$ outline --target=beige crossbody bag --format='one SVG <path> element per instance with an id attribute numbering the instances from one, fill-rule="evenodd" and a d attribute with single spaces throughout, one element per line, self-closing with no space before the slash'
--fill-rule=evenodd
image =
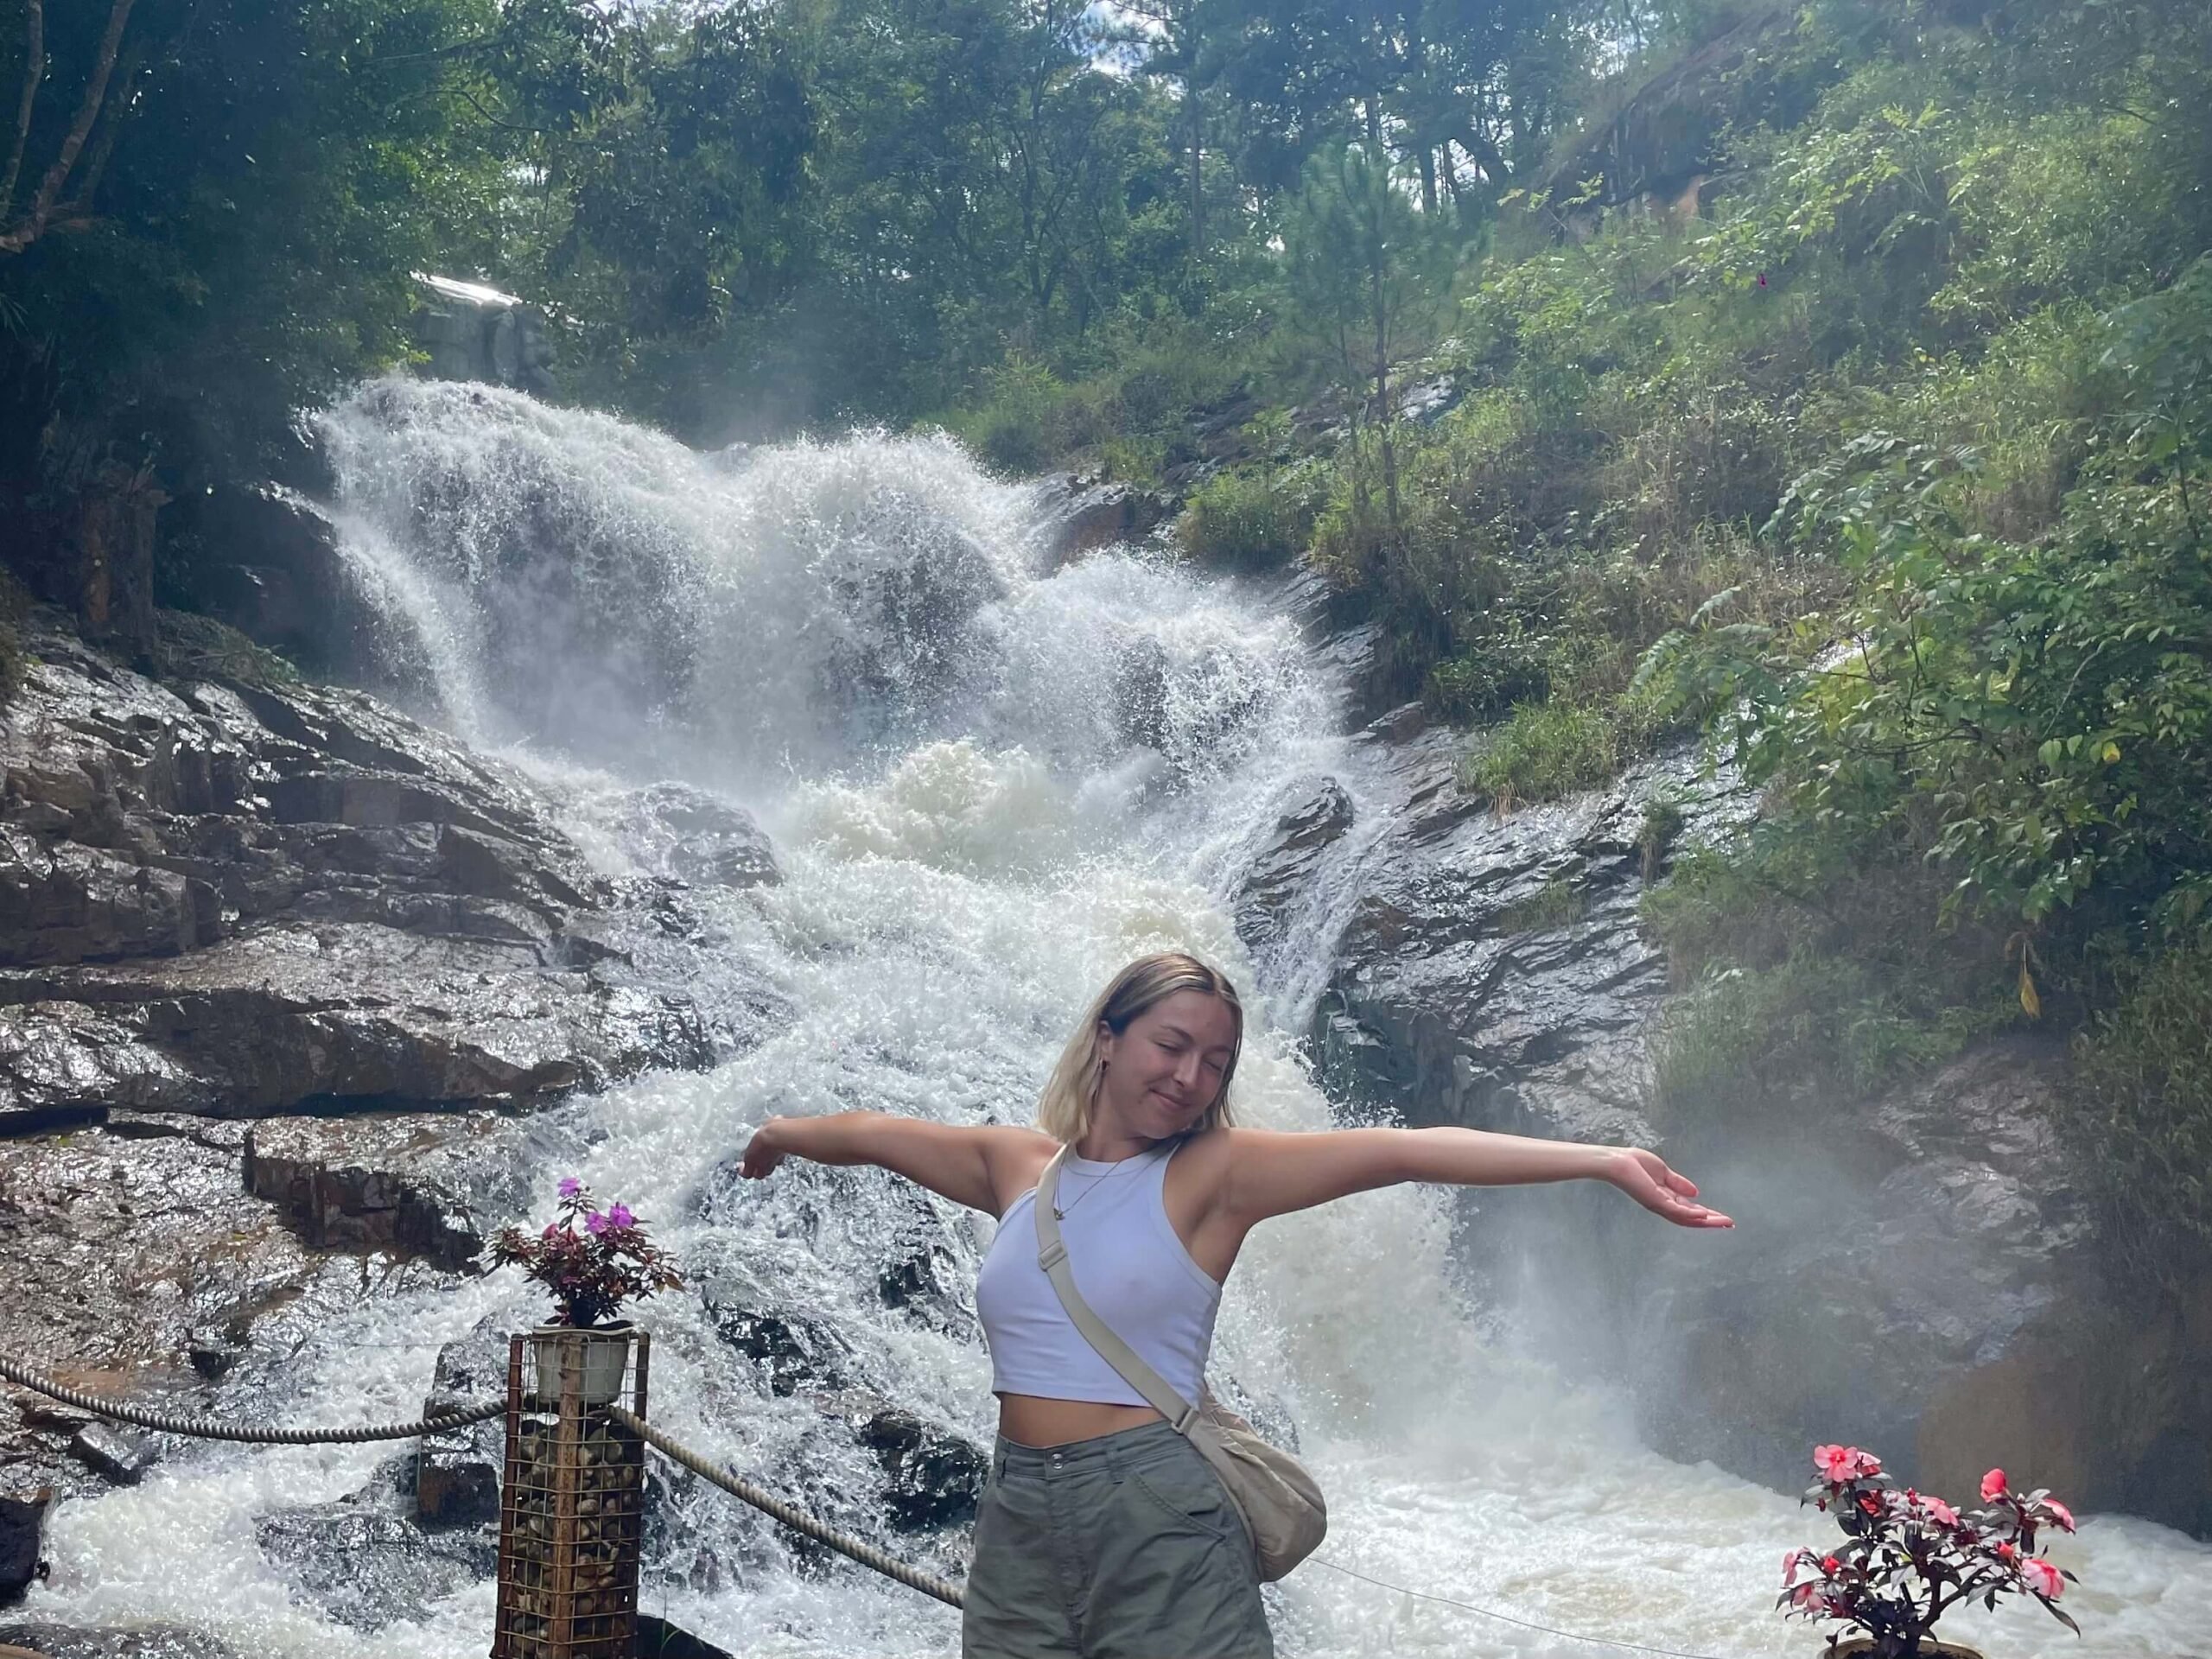
<path id="1" fill-rule="evenodd" d="M 1187 1402 L 1092 1312 L 1076 1287 L 1054 1208 L 1058 1175 L 1070 1148 L 1064 1146 L 1047 1165 L 1039 1181 L 1034 1205 L 1039 1262 L 1071 1320 L 1090 1344 L 1202 1455 L 1221 1479 L 1255 1546 L 1262 1580 L 1281 1579 L 1319 1546 L 1326 1531 L 1325 1500 L 1309 1472 L 1290 1455 L 1268 1444 L 1205 1389 L 1198 1404 Z"/>

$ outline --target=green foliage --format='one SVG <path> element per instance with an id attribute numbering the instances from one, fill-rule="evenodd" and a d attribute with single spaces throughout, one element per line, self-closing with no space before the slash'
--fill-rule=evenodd
<path id="1" fill-rule="evenodd" d="M 159 673 L 168 678 L 211 680 L 253 688 L 296 686 L 301 678 L 296 669 L 282 656 L 260 645 L 238 630 L 211 617 L 165 609 L 158 612 L 155 666 Z"/>
<path id="2" fill-rule="evenodd" d="M 1546 882 L 1535 893 L 1497 912 L 1493 921 L 1494 931 L 1502 934 L 1547 931 L 1567 926 L 1586 914 L 1588 896 L 1569 881 L 1555 879 Z"/>
<path id="3" fill-rule="evenodd" d="M 1966 517 L 1976 454 L 1867 432 L 1794 484 L 1785 513 L 1794 537 L 1834 555 L 1854 579 L 1855 595 L 1835 618 L 1776 637 L 1753 624 L 1718 626 L 1662 640 L 1648 667 L 1677 700 L 1714 709 L 1748 780 L 1775 790 L 1804 833 L 1848 843 L 1893 837 L 1953 876 L 1949 900 L 2037 929 L 2075 909 L 2077 930 L 2118 925 L 2137 931 L 2198 912 L 2212 879 L 2212 842 L 2199 807 L 2212 783 L 2212 576 L 2201 508 L 2212 368 L 2212 266 L 2201 266 L 2167 295 L 2114 314 L 2107 364 L 2126 387 L 2091 478 L 2068 497 L 2056 531 L 2037 543 L 2008 543 L 1972 528 Z"/>
<path id="4" fill-rule="evenodd" d="M 1932 1019 L 1887 981 L 1878 965 L 1856 957 L 1804 952 L 1755 972 L 1734 966 L 1716 969 L 1669 1003 L 1653 1046 L 1655 1106 L 1672 1126 L 1802 1112 L 1816 1101 L 1862 1096 L 1913 1071 L 1949 1058 L 2000 1020 L 1996 1014 L 1965 1008 L 1946 1008 Z"/>
<path id="5" fill-rule="evenodd" d="M 54 373 L 50 405 L 82 442 L 135 465 L 151 449 L 166 456 L 171 487 L 268 460 L 285 445 L 293 410 L 401 353 L 412 270 L 435 263 L 489 181 L 490 167 L 455 151 L 470 121 L 448 51 L 496 23 L 490 0 L 143 0 L 130 12 L 88 142 L 79 150 L 48 229 L 17 252 L 0 254 L 0 321 L 35 349 L 28 376 Z M 47 76 L 35 103 L 14 212 L 21 216 L 94 86 L 107 4 L 45 7 Z M 0 85 L 22 85 L 23 39 L 12 18 L 0 35 Z"/>
<path id="6" fill-rule="evenodd" d="M 2138 1260 L 2161 1274 L 2212 1258 L 2212 944 L 2201 934 L 2158 953 L 2135 975 L 2125 997 L 2081 1037 L 2076 1046 L 2075 1086 L 2065 1101 L 2063 1121 L 2073 1143 L 2084 1149 L 2107 1224 Z"/>
<path id="7" fill-rule="evenodd" d="M 1518 804 L 1546 801 L 1608 782 L 1619 767 L 1622 734 L 1605 709 L 1556 699 L 1517 704 L 1505 723 L 1475 736 L 1460 767 L 1463 784 L 1486 795 L 1502 812 Z"/>
<path id="8" fill-rule="evenodd" d="M 2009 998 L 2005 959 L 1987 934 L 1972 929 L 1941 933 L 1926 924 L 1937 890 L 1925 876 L 1874 855 L 1851 861 L 1792 842 L 1771 849 L 1757 824 L 1741 840 L 1684 851 L 1669 881 L 1646 893 L 1643 915 L 1666 944 L 1682 994 L 1669 1003 L 1653 1045 L 1655 1103 L 1679 1125 L 1725 1117 L 1730 1109 L 1793 1110 L 1865 1094 L 1957 1053 L 1971 1041 L 2020 1017 Z"/>
<path id="9" fill-rule="evenodd" d="M 1254 471 L 1230 470 L 1218 473 L 1191 494 L 1177 528 L 1179 542 L 1191 557 L 1234 569 L 1254 570 L 1281 564 L 1306 546 L 1317 516 L 1319 478 L 1315 468 L 1279 469 L 1270 467 Z"/>

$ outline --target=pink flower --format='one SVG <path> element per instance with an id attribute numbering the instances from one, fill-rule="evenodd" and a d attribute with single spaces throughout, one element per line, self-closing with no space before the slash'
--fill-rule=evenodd
<path id="1" fill-rule="evenodd" d="M 1801 1548 L 1786 1553 L 1784 1560 L 1784 1587 L 1789 1586 L 1794 1580 L 1800 1564 L 1807 1553 Z"/>
<path id="2" fill-rule="evenodd" d="M 1855 1447 L 1827 1445 L 1815 1446 L 1814 1452 L 1815 1468 L 1830 1482 L 1838 1484 L 1880 1473 L 1881 1466 L 1878 1459 Z"/>
<path id="3" fill-rule="evenodd" d="M 1932 1497 L 1921 1497 L 1917 1501 L 1922 1510 L 1938 1524 L 1948 1529 L 1955 1528 L 1960 1524 L 1960 1518 L 1955 1509 L 1943 1500 Z"/>
<path id="4" fill-rule="evenodd" d="M 587 1231 L 594 1236 L 606 1232 L 610 1224 L 608 1217 L 596 1211 L 588 1212 L 585 1224 Z"/>
<path id="5" fill-rule="evenodd" d="M 2008 1565 L 2015 1565 L 2019 1558 L 2017 1546 L 2008 1540 L 1997 1544 L 1995 1553 L 1999 1560 Z"/>
<path id="6" fill-rule="evenodd" d="M 2056 1599 L 2063 1592 L 2064 1581 L 2059 1570 L 2048 1560 L 2038 1557 L 2027 1559 L 2020 1564 L 2020 1569 L 2031 1592 L 2050 1599 Z"/>
<path id="7" fill-rule="evenodd" d="M 1819 1564 L 1824 1574 L 1833 1576 L 1839 1569 L 1840 1562 L 1837 1557 L 1832 1554 L 1823 1557 Z"/>
<path id="8" fill-rule="evenodd" d="M 559 1198 L 574 1198 L 581 1190 L 581 1181 L 574 1176 L 564 1178 L 559 1182 L 557 1191 Z"/>
<path id="9" fill-rule="evenodd" d="M 2007 1486 L 2005 1472 L 2000 1468 L 1993 1468 L 1986 1473 L 1980 1484 L 1980 1496 L 1985 1502 L 1993 1502 L 2006 1491 Z"/>
<path id="10" fill-rule="evenodd" d="M 2069 1533 L 2076 1531 L 2075 1519 L 2069 1509 L 2064 1504 L 2054 1499 L 2044 1499 L 2042 1506 L 2050 1512 L 2052 1520 L 2063 1529 Z"/>
<path id="11" fill-rule="evenodd" d="M 611 1205 L 607 1212 L 607 1221 L 610 1226 L 622 1228 L 631 1226 L 634 1219 L 632 1212 L 623 1204 L 617 1202 Z"/>

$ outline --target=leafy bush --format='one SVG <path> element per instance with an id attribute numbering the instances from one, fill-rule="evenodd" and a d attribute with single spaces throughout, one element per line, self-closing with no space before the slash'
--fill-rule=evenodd
<path id="1" fill-rule="evenodd" d="M 1191 495 L 1177 529 L 1181 545 L 1191 556 L 1236 569 L 1256 569 L 1282 563 L 1306 546 L 1318 510 L 1318 480 L 1313 469 L 1268 469 L 1264 471 L 1228 471 L 1217 474 Z"/>
<path id="2" fill-rule="evenodd" d="M 975 447 L 990 463 L 1009 473 L 1022 474 L 1039 471 L 1065 450 L 1064 408 L 1066 390 L 1057 376 L 1043 363 L 1015 353 L 984 372 L 982 400 L 951 423 L 954 429 Z"/>
<path id="3" fill-rule="evenodd" d="M 2097 478 L 2069 496 L 2057 532 L 2037 543 L 2007 543 L 1967 528 L 1961 505 L 1980 461 L 1975 453 L 1869 432 L 1794 484 L 1787 506 L 1793 535 L 1834 553 L 1856 582 L 1856 595 L 1830 623 L 1777 637 L 1756 625 L 1734 623 L 1671 636 L 1654 650 L 1646 680 L 1667 678 L 1673 696 L 1713 709 L 1747 779 L 1773 790 L 1802 833 L 1827 839 L 1894 836 L 1955 875 L 1949 906 L 1969 905 L 2035 930 L 2078 910 L 2077 932 L 2114 923 L 2140 931 L 2179 911 L 2192 918 L 2212 893 L 2212 832 L 2201 810 L 2212 783 L 2212 584 L 2196 475 L 2212 435 L 2212 264 L 2163 298 L 2110 319 L 2113 365 L 2133 390 L 2113 423 Z"/>
<path id="4" fill-rule="evenodd" d="M 1460 768 L 1463 783 L 1487 795 L 1501 811 L 1518 804 L 1546 801 L 1609 781 L 1618 769 L 1620 750 L 1619 730 L 1604 709 L 1556 699 L 1518 704 L 1504 724 L 1476 736 Z"/>
<path id="5" fill-rule="evenodd" d="M 2118 1007 L 2101 1017 L 2077 1041 L 2075 1084 L 2061 1109 L 2073 1142 L 2085 1150 L 2106 1224 L 2134 1258 L 2160 1272 L 2212 1258 L 2212 941 L 2201 935 L 2161 951 L 2137 975 Z"/>

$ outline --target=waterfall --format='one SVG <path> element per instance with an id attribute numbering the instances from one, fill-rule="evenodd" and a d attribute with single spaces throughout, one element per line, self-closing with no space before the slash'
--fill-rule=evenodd
<path id="1" fill-rule="evenodd" d="M 1022 1121 L 1082 1002 L 1128 957 L 1166 945 L 1194 948 L 1246 985 L 1259 1012 L 1237 1081 L 1245 1122 L 1305 1129 L 1332 1121 L 1295 1049 L 1319 981 L 1299 963 L 1249 961 L 1228 917 L 1238 878 L 1299 780 L 1333 772 L 1366 813 L 1375 794 L 1338 727 L 1338 695 L 1294 626 L 1256 594 L 1133 548 L 1057 566 L 1032 492 L 988 478 L 948 439 L 870 434 L 705 455 L 617 420 L 486 388 L 391 380 L 366 388 L 323 417 L 346 546 L 365 592 L 420 645 L 422 706 L 537 775 L 611 871 L 651 865 L 618 804 L 635 785 L 674 779 L 740 801 L 777 837 L 783 884 L 697 897 L 734 970 L 772 985 L 793 1014 L 770 1038 L 706 1075 L 653 1074 L 543 1116 L 524 1141 L 543 1212 L 563 1174 L 630 1204 L 684 1262 L 693 1288 L 642 1309 L 655 1334 L 652 1417 L 677 1437 L 940 1573 L 962 1570 L 963 1537 L 891 1531 L 852 1415 L 884 1405 L 987 1441 L 988 1366 L 973 1322 L 972 1274 L 992 1225 L 877 1173 L 790 1165 L 760 1185 L 734 1176 L 746 1134 L 770 1115 L 869 1108 L 962 1123 Z M 1294 1429 L 1332 1500 L 1328 1558 L 1356 1572 L 1543 1624 L 1729 1658 L 1812 1653 L 1818 1638 L 1772 1611 L 1783 1548 L 1821 1540 L 1825 1518 L 1711 1468 L 1673 1465 L 1635 1443 L 1618 1402 L 1502 1347 L 1457 1284 L 1445 1197 L 1402 1187 L 1274 1221 L 1255 1233 L 1225 1300 L 1214 1370 L 1270 1425 Z M 267 1659 L 476 1659 L 488 1641 L 493 1589 L 483 1574 L 427 1578 L 347 1611 L 260 1548 L 257 1524 L 272 1510 L 340 1499 L 388 1470 L 386 1449 L 187 1447 L 134 1487 L 63 1510 L 54 1538 L 63 1571 L 34 1611 L 76 1624 L 183 1624 Z M 741 1656 L 942 1656 L 957 1647 L 953 1614 L 858 1569 L 825 1569 L 768 1522 L 696 1483 L 671 1482 L 658 1498 L 643 1604 Z M 487 1320 L 534 1323 L 537 1300 L 507 1275 L 358 1289 L 341 1263 L 294 1325 L 298 1351 L 226 1397 L 226 1408 L 302 1421 L 406 1417 L 420 1404 L 438 1346 Z M 2186 1652 L 2212 1624 L 2212 1568 L 2202 1548 L 2146 1523 L 2098 1517 L 2058 1552 L 2091 1588 L 2080 1643 L 2037 1609 L 2015 1607 L 1960 1633 L 2009 1658 Z M 1594 1655 L 1597 1649 L 1382 1588 L 1314 1564 L 1267 1592 L 1284 1654 Z M 724 1338 L 731 1309 L 773 1319 L 805 1355 L 806 1384 L 789 1390 Z M 1326 930 L 1320 913 L 1294 936 L 1309 956 Z"/>

